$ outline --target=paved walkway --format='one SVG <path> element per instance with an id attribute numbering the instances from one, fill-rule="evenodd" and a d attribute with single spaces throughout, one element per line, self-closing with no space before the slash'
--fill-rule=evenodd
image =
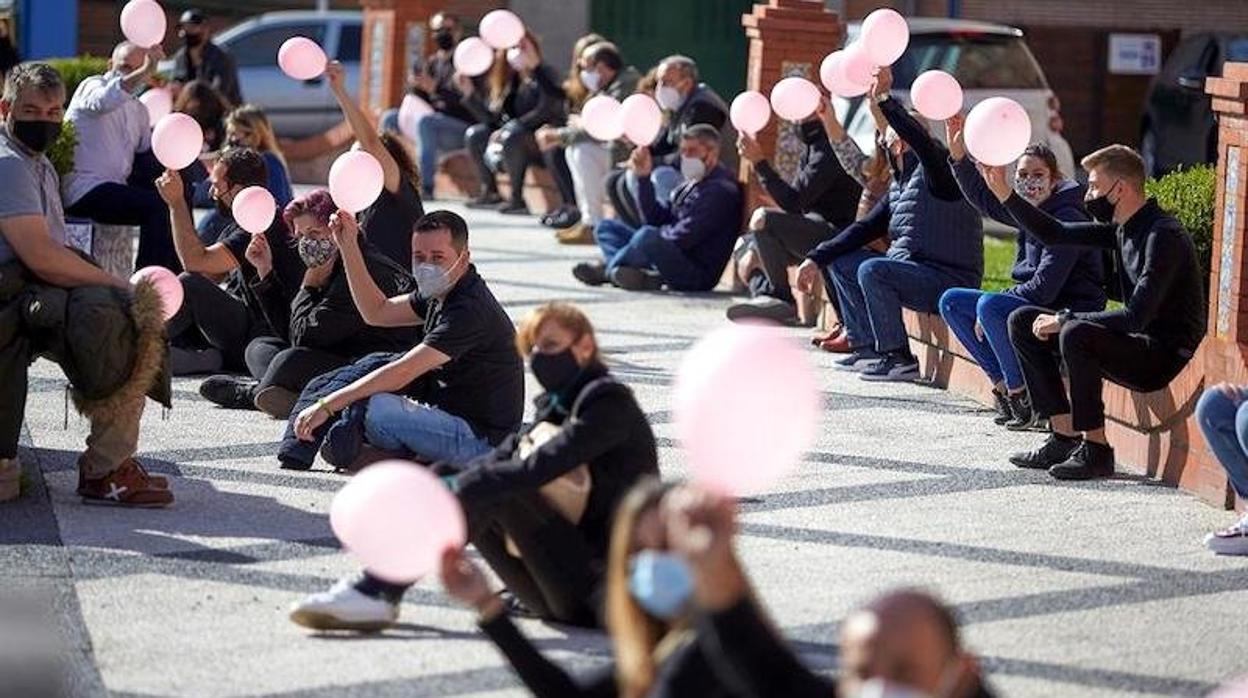
<path id="1" fill-rule="evenodd" d="M 831 369 L 831 357 L 815 354 L 827 406 L 821 436 L 799 472 L 744 508 L 741 550 L 759 590 L 780 624 L 816 666 L 834 668 L 837 624 L 855 604 L 899 584 L 933 588 L 958 608 L 969 645 L 980 655 L 1000 693 L 1012 696 L 1198 695 L 1248 668 L 1244 560 L 1214 558 L 1199 546 L 1202 535 L 1232 518 L 1174 490 L 1128 477 L 1092 484 L 1057 484 L 1042 473 L 1018 472 L 1001 455 L 1038 439 L 997 430 L 978 407 L 946 392 L 915 385 L 870 386 Z M 64 430 L 64 382 L 55 366 L 41 361 L 33 371 L 24 457 L 32 491 L 18 503 L 0 507 L 0 586 L 38 596 L 51 609 L 77 695 L 296 695 L 523 696 L 495 650 L 474 631 L 471 615 L 448 602 L 430 581 L 408 595 L 399 629 L 373 637 L 312 637 L 286 620 L 285 607 L 302 595 L 325 587 L 355 565 L 337 550 L 325 513 L 343 478 L 322 467 L 307 473 L 280 472 L 272 456 L 282 425 L 251 413 L 216 410 L 197 396 L 197 380 L 177 380 L 175 409 L 164 418 L 158 406 L 147 411 L 140 454 L 154 471 L 176 476 L 177 507 L 167 511 L 125 511 L 83 507 L 74 496 L 74 457 L 86 433 L 86 422 L 71 414 Z M 589 248 L 562 248 L 529 221 L 486 214 L 472 217 L 474 261 L 514 317 L 548 299 L 572 299 L 590 312 L 612 365 L 635 388 L 661 439 L 663 467 L 670 478 L 685 472 L 669 424 L 668 387 L 682 351 L 699 335 L 721 323 L 727 296 L 662 296 L 581 287 L 568 270 Z M 607 647 L 600 636 L 532 623 L 525 625 L 550 654 L 576 668 L 602 662 Z"/>

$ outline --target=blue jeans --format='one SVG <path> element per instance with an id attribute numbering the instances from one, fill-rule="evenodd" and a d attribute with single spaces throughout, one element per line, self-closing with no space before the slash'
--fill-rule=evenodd
<path id="1" fill-rule="evenodd" d="M 956 281 L 940 270 L 911 261 L 894 259 L 867 250 L 856 250 L 835 259 L 829 267 L 844 313 L 842 317 L 851 347 L 858 349 L 873 347 L 880 353 L 908 350 L 907 337 L 902 317 L 902 307 L 922 312 L 937 313 L 939 298 L 944 291 L 956 285 Z"/>
<path id="2" fill-rule="evenodd" d="M 941 296 L 939 304 L 940 314 L 953 333 L 973 357 L 994 385 L 1003 382 L 1008 390 L 1017 391 L 1025 387 L 1022 371 L 1009 339 L 1008 318 L 1011 311 L 1029 304 L 1023 297 L 1002 293 L 991 293 L 969 288 L 951 288 Z M 979 340 L 973 330 L 977 320 L 983 330 L 984 340 Z"/>
<path id="3" fill-rule="evenodd" d="M 465 420 L 434 407 L 396 394 L 376 394 L 369 399 L 365 420 L 365 436 L 370 445 L 386 451 L 400 452 L 408 451 L 429 462 L 464 463 L 493 449 L 485 439 L 479 438 Z"/>
<path id="4" fill-rule="evenodd" d="M 686 291 L 704 291 L 713 288 L 718 281 L 718 274 L 708 274 L 689 259 L 676 243 L 663 238 L 659 228 L 647 225 L 635 230 L 622 222 L 613 219 L 603 221 L 594 228 L 594 236 L 606 262 L 608 275 L 621 266 L 657 271 L 667 285 L 673 290 Z"/>
<path id="5" fill-rule="evenodd" d="M 1201 397 L 1196 407 L 1195 414 L 1199 425 L 1209 446 L 1226 472 L 1233 488 L 1240 499 L 1248 499 L 1248 402 L 1238 404 L 1231 398 L 1216 389 L 1207 389 Z"/>
<path id="6" fill-rule="evenodd" d="M 425 116 L 418 121 L 418 128 L 420 155 L 420 169 L 423 187 L 428 195 L 432 193 L 440 154 L 465 148 L 464 140 L 469 124 L 458 119 L 439 112 L 435 112 Z"/>

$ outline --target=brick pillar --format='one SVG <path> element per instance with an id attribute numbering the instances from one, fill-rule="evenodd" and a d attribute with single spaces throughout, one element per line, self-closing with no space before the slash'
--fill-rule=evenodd
<path id="1" fill-rule="evenodd" d="M 416 56 L 425 56 L 431 43 L 427 35 L 428 18 L 448 4 L 441 0 L 359 0 L 363 10 L 363 34 L 359 98 L 366 113 L 376 115 L 385 109 L 399 105 L 404 91 L 407 71 Z"/>
<path id="2" fill-rule="evenodd" d="M 749 40 L 747 88 L 769 95 L 772 87 L 782 78 L 796 76 L 808 79 L 819 85 L 819 67 L 825 55 L 842 46 L 845 26 L 837 14 L 827 9 L 821 0 L 770 0 L 764 4 L 756 4 L 750 14 L 743 15 L 742 22 Z M 768 158 L 783 177 L 790 178 L 794 173 L 803 148 L 795 127 L 790 123 L 773 118 L 766 129 L 758 134 L 758 140 Z M 747 183 L 749 209 L 759 205 L 764 196 L 748 162 L 742 161 L 740 168 L 741 180 Z"/>

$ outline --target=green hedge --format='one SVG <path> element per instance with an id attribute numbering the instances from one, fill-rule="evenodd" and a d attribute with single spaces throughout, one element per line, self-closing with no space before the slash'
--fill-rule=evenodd
<path id="1" fill-rule="evenodd" d="M 60 136 L 49 148 L 46 154 L 60 177 L 64 178 L 73 168 L 77 140 L 76 129 L 72 123 L 67 120 L 63 122 Z"/>
<path id="2" fill-rule="evenodd" d="M 1216 171 L 1213 165 L 1199 165 L 1186 170 L 1175 171 L 1160 178 L 1147 181 L 1145 187 L 1147 195 L 1156 198 L 1161 207 L 1176 217 L 1193 238 L 1204 279 L 1207 283 L 1209 276 L 1215 209 Z"/>
<path id="3" fill-rule="evenodd" d="M 77 57 L 49 59 L 45 61 L 59 72 L 66 87 L 66 96 L 67 104 L 81 82 L 89 76 L 102 74 L 108 70 L 108 59 L 87 55 Z"/>

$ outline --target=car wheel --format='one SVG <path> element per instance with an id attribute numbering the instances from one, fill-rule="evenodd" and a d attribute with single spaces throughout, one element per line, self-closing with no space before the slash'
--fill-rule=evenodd
<path id="1" fill-rule="evenodd" d="M 1157 138 L 1155 133 L 1152 128 L 1146 126 L 1141 136 L 1140 149 L 1140 153 L 1145 165 L 1146 171 L 1149 175 L 1155 177 L 1160 175 L 1160 163 L 1158 162 L 1157 147 Z"/>

